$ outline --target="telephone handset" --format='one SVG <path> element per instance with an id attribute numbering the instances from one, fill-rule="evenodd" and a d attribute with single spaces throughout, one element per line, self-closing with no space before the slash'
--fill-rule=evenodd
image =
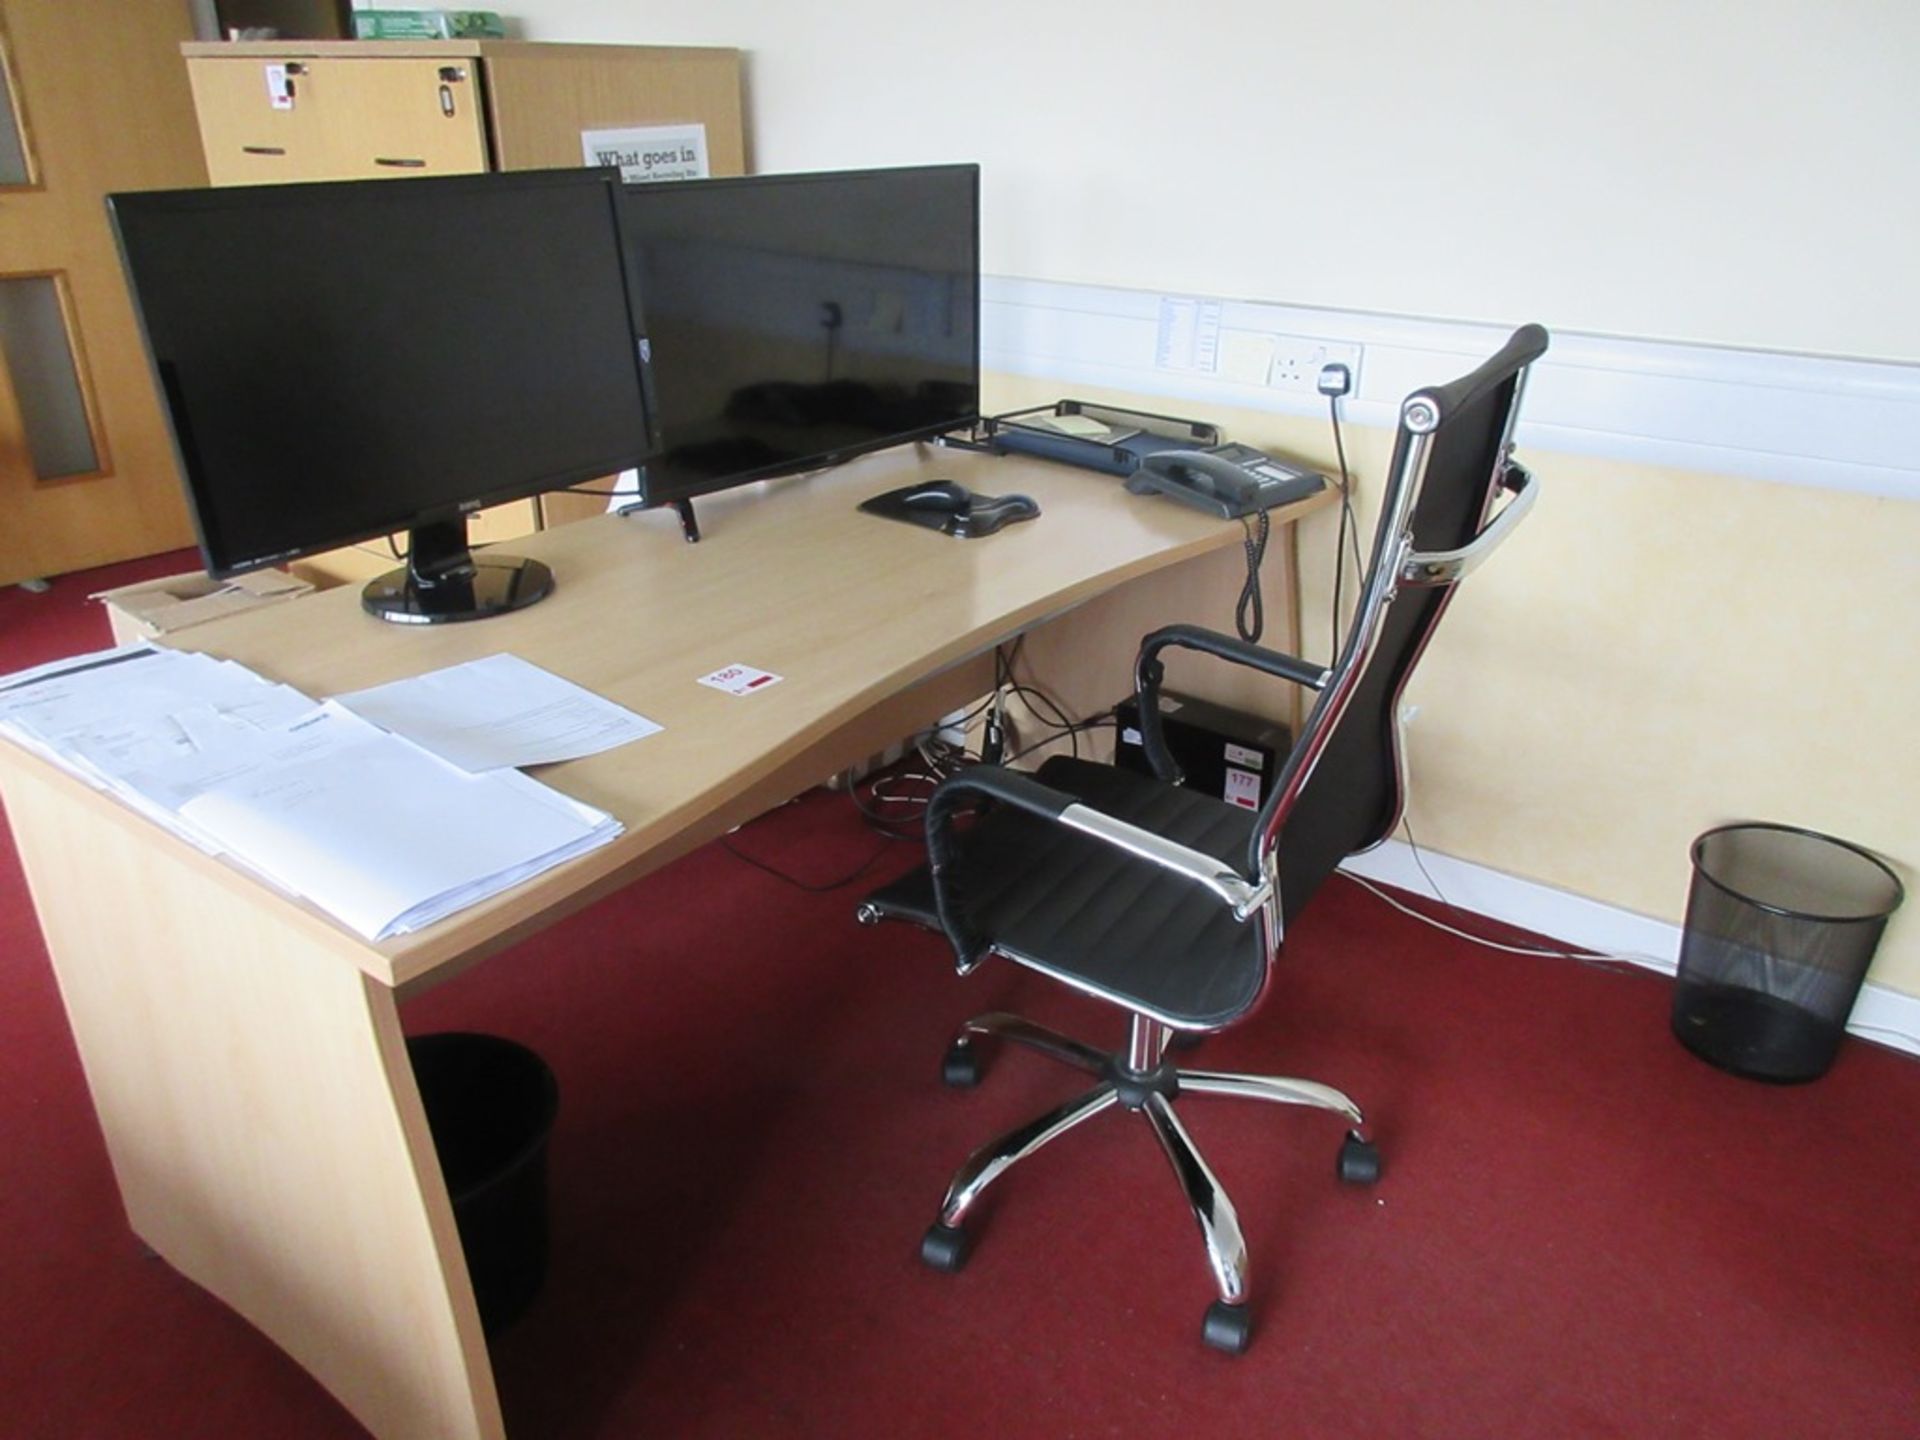
<path id="1" fill-rule="evenodd" d="M 1203 450 L 1163 450 L 1145 454 L 1125 484 L 1132 493 L 1158 493 L 1227 519 L 1277 507 L 1313 495 L 1325 486 L 1325 478 L 1317 473 L 1279 461 L 1252 447 L 1239 444 L 1226 444 Z"/>

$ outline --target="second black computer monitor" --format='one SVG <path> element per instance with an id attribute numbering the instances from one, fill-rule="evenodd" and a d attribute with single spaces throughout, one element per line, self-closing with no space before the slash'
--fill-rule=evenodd
<path id="1" fill-rule="evenodd" d="M 734 485 L 832 464 L 863 452 L 967 426 L 979 412 L 979 170 L 972 164 L 633 185 L 625 189 L 621 224 L 641 299 L 657 453 L 642 470 L 641 495 L 647 505 L 674 503 Z"/>

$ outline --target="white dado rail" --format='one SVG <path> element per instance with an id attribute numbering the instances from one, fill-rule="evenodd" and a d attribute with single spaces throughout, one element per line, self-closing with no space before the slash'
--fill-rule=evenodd
<path id="1" fill-rule="evenodd" d="M 1905 499 L 1920 499 L 1920 365 L 1807 356 L 1555 331 L 1551 351 L 1533 370 L 1519 440 L 1544 449 Z M 982 280 L 982 362 L 984 369 L 1215 405 L 1306 415 L 1324 415 L 1326 406 L 1297 362 L 1323 343 L 1330 358 L 1347 359 L 1358 346 L 1357 383 L 1342 412 L 1356 423 L 1392 427 L 1400 400 L 1412 389 L 1470 368 L 1505 339 L 1506 327 L 991 276 Z M 1552 316 L 1513 316 L 1549 324 Z"/>

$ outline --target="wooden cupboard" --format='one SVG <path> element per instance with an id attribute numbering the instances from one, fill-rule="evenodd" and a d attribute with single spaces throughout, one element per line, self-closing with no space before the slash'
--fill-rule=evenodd
<path id="1" fill-rule="evenodd" d="M 705 126 L 710 169 L 715 176 L 745 173 L 739 51 L 719 48 L 577 45 L 485 40 L 420 42 L 348 41 L 191 43 L 183 46 L 212 184 L 421 175 L 579 165 L 583 130 L 694 123 Z"/>

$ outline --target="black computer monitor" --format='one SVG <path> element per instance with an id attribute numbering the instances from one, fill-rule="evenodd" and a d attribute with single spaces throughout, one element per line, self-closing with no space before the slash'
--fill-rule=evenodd
<path id="1" fill-rule="evenodd" d="M 646 504 L 674 502 L 744 482 L 831 464 L 866 451 L 963 427 L 979 410 L 978 166 L 948 165 L 627 186 L 622 225 L 640 292 L 659 454 L 641 472 L 641 496 Z"/>
<path id="2" fill-rule="evenodd" d="M 367 586 L 364 604 L 382 618 L 420 622 L 469 619 L 532 603 L 553 586 L 540 563 L 467 548 L 466 516 L 481 507 L 617 473 L 644 461 L 652 450 L 633 300 L 620 233 L 617 171 L 578 170 L 120 194 L 109 201 L 209 570 L 219 577 L 403 529 L 410 532 L 408 566 Z"/>

